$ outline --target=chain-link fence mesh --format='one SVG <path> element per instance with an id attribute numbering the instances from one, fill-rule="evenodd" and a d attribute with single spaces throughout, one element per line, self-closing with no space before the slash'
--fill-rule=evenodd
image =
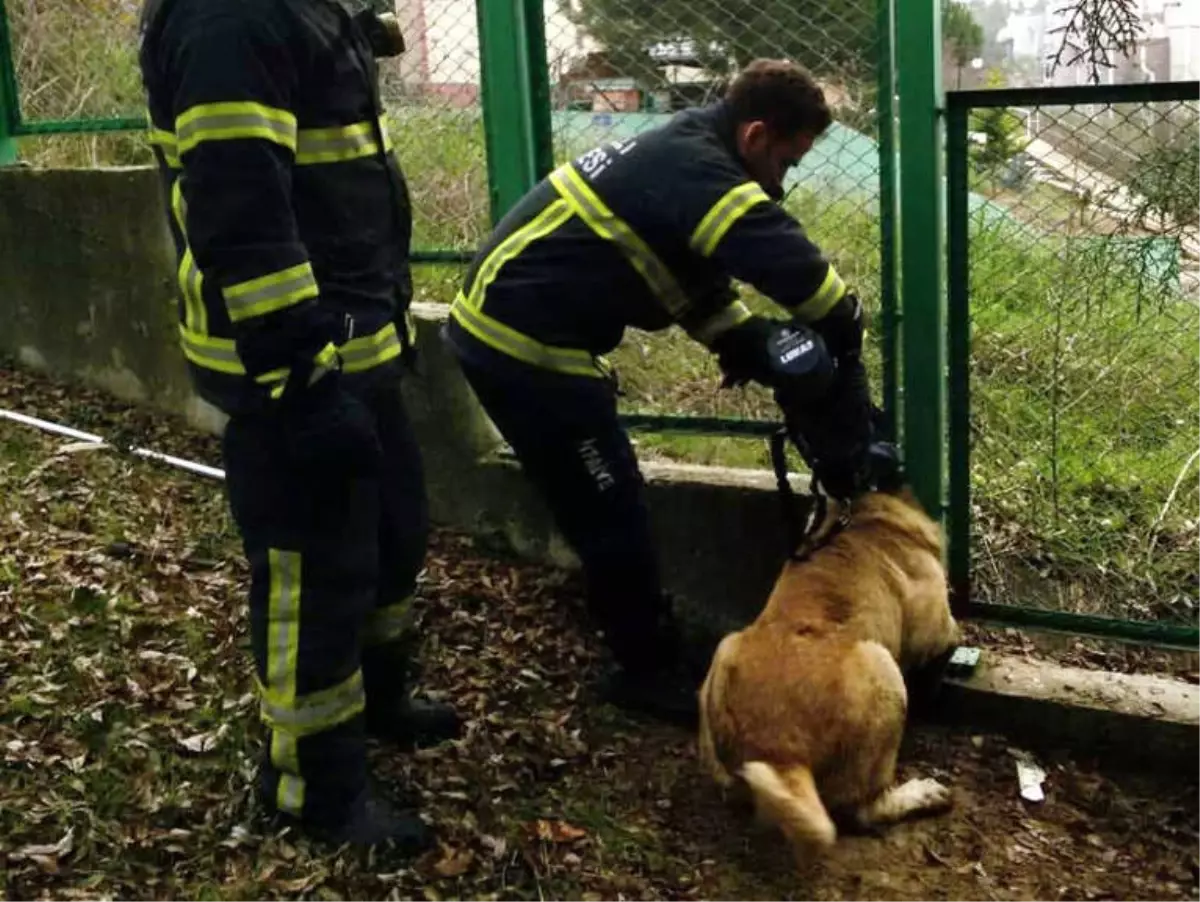
<path id="1" fill-rule="evenodd" d="M 787 203 L 873 312 L 879 311 L 879 154 L 875 139 L 875 94 L 879 53 L 875 0 L 830 3 L 814 0 L 546 0 L 546 34 L 556 158 L 561 162 L 607 140 L 635 135 L 664 123 L 674 111 L 718 100 L 731 76 L 744 64 L 758 57 L 789 58 L 808 67 L 824 88 L 837 122 L 792 173 Z M 770 418 L 777 416 L 767 394 L 757 389 L 718 390 L 719 374 L 712 358 L 677 331 L 651 335 L 630 330 L 624 347 L 614 355 L 625 393 L 623 409 L 645 413 Z M 715 442 L 701 438 L 645 436 L 642 441 L 670 456 L 710 462 L 765 463 L 762 442 Z M 870 347 L 875 386 L 879 378 L 877 344 Z"/>
<path id="2" fill-rule="evenodd" d="M 793 172 L 788 204 L 875 314 L 879 296 L 879 154 L 874 136 L 877 63 L 876 0 L 825 3 L 820 0 L 545 0 L 546 49 L 556 158 L 563 160 L 609 138 L 627 136 L 661 124 L 676 110 L 717 100 L 735 70 L 756 57 L 786 57 L 807 65 L 824 87 L 837 122 Z M 382 90 L 399 159 L 409 180 L 414 212 L 414 249 L 471 250 L 485 238 L 490 224 L 476 0 L 397 0 L 396 7 L 408 48 L 401 58 L 381 62 Z M 145 108 L 136 57 L 136 28 L 142 0 L 4 0 L 8 9 L 25 120 L 140 116 Z M 682 335 L 632 333 L 614 360 L 623 376 L 626 411 L 772 418 L 773 408 L 765 392 L 749 389 L 718 391 L 718 373 L 709 356 Z M 143 134 L 40 137 L 22 142 L 22 157 L 36 165 L 102 165 L 152 162 Z M 697 460 L 763 463 L 762 444 L 650 437 L 671 454 Z M 461 277 L 461 266 L 418 266 L 413 273 L 422 299 L 450 301 Z M 879 380 L 878 327 L 871 332 L 870 363 L 876 386 Z"/>
<path id="3" fill-rule="evenodd" d="M 403 57 L 381 61 L 381 86 L 396 149 L 411 186 L 414 214 L 414 249 L 473 250 L 489 228 L 487 176 L 480 97 L 479 47 L 474 0 L 397 0 L 396 9 L 408 45 Z M 57 120 L 61 121 L 98 120 L 144 116 L 145 104 L 137 57 L 137 26 L 143 0 L 4 0 L 9 22 L 22 116 L 25 121 Z M 22 141 L 22 159 L 40 166 L 149 164 L 153 160 L 143 133 L 135 132 L 37 137 Z M 448 300 L 459 273 L 455 266 L 419 268 L 415 274 L 424 297 Z"/>
<path id="4" fill-rule="evenodd" d="M 5 0 L 22 117 L 26 121 L 53 120 L 97 120 L 143 116 L 145 108 L 136 50 L 140 0 Z M 30 163 L 47 166 L 149 163 L 153 159 L 143 136 L 133 133 L 40 138 L 23 143 L 22 157 Z"/>
<path id="5" fill-rule="evenodd" d="M 487 165 L 482 112 L 480 54 L 475 0 L 396 0 L 396 11 L 405 37 L 406 51 L 400 58 L 381 61 L 381 91 L 387 109 L 397 156 L 408 180 L 413 206 L 413 249 L 472 251 L 483 242 L 490 226 Z M 418 293 L 423 300 L 451 301 L 462 277 L 461 266 L 419 266 L 413 271 Z"/>
<path id="6" fill-rule="evenodd" d="M 973 580 L 976 599 L 1135 619 L 1196 623 L 1200 434 L 1197 286 L 1200 282 L 1200 150 L 1197 103 L 1160 103 L 973 110 L 970 117 L 971 242 L 970 257 Z"/>

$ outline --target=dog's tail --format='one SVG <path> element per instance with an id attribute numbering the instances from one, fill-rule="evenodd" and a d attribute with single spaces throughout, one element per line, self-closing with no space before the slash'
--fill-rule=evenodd
<path id="1" fill-rule="evenodd" d="M 806 766 L 795 766 L 782 772 L 764 761 L 750 761 L 741 766 L 741 775 L 752 790 L 759 815 L 779 827 L 798 851 L 824 849 L 833 845 L 838 833 L 818 794 L 811 770 Z"/>

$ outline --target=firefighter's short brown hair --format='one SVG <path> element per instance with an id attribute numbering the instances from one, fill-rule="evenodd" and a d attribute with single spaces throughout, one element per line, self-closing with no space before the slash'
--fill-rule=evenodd
<path id="1" fill-rule="evenodd" d="M 832 117 L 822 90 L 804 66 L 787 60 L 756 59 L 739 72 L 726 91 L 725 99 L 737 122 L 762 120 L 773 133 L 783 136 L 790 136 L 802 133 L 818 137 L 830 126 Z"/>

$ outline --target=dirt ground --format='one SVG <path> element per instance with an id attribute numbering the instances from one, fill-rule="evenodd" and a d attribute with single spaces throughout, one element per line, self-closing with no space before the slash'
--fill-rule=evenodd
<path id="1" fill-rule="evenodd" d="M 944 816 L 898 826 L 878 836 L 845 836 L 813 874 L 797 875 L 783 841 L 756 828 L 745 811 L 722 798 L 697 765 L 691 734 L 629 717 L 597 702 L 592 687 L 605 662 L 595 637 L 582 627 L 582 603 L 572 577 L 495 556 L 461 535 L 437 534 L 419 596 L 427 690 L 454 703 L 468 720 L 468 734 L 459 742 L 409 755 L 374 747 L 371 759 L 384 786 L 418 803 L 439 834 L 440 847 L 416 862 L 335 853 L 263 826 L 250 789 L 263 735 L 255 719 L 244 627 L 245 571 L 217 484 L 110 452 L 71 450 L 64 441 L 0 420 L 0 756 L 0 898 L 1057 899 L 1193 899 L 1200 896 L 1198 776 L 1107 771 L 1081 756 L 1043 756 L 1046 800 L 1027 803 L 1018 793 L 1015 759 L 1006 738 L 915 725 L 902 752 L 902 776 L 933 776 L 954 787 L 956 807 Z M 217 463 L 214 441 L 73 389 L 0 368 L 0 404 Z"/>

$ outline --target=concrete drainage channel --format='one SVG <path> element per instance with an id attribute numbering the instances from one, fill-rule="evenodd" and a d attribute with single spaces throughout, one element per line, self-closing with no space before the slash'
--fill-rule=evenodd
<path id="1" fill-rule="evenodd" d="M 1031 749 L 1066 749 L 1084 757 L 1101 759 L 1120 766 L 1194 773 L 1200 754 L 1200 687 L 1165 677 L 1086 670 L 984 650 L 973 667 L 962 668 L 946 680 L 939 697 L 935 720 L 961 728 L 997 732 Z M 646 468 L 652 495 L 666 491 L 687 491 L 689 482 L 698 481 L 702 492 L 713 489 L 707 467 L 677 468 L 651 465 Z M 519 553 L 561 566 L 572 566 L 560 541 L 514 541 L 516 532 L 528 532 L 512 521 L 502 530 Z M 108 445 L 101 436 L 11 411 L 0 410 L 0 419 L 83 442 Z M 211 479 L 221 480 L 224 474 L 217 468 L 136 447 L 126 453 Z M 738 493 L 756 495 L 758 504 L 774 504 L 771 474 L 740 472 L 734 480 Z M 504 482 L 520 478 L 513 463 L 497 455 L 495 460 L 480 463 Z M 710 630 L 720 622 L 726 630 L 747 614 L 725 611 L 714 621 L 710 605 L 706 615 L 696 610 Z"/>

